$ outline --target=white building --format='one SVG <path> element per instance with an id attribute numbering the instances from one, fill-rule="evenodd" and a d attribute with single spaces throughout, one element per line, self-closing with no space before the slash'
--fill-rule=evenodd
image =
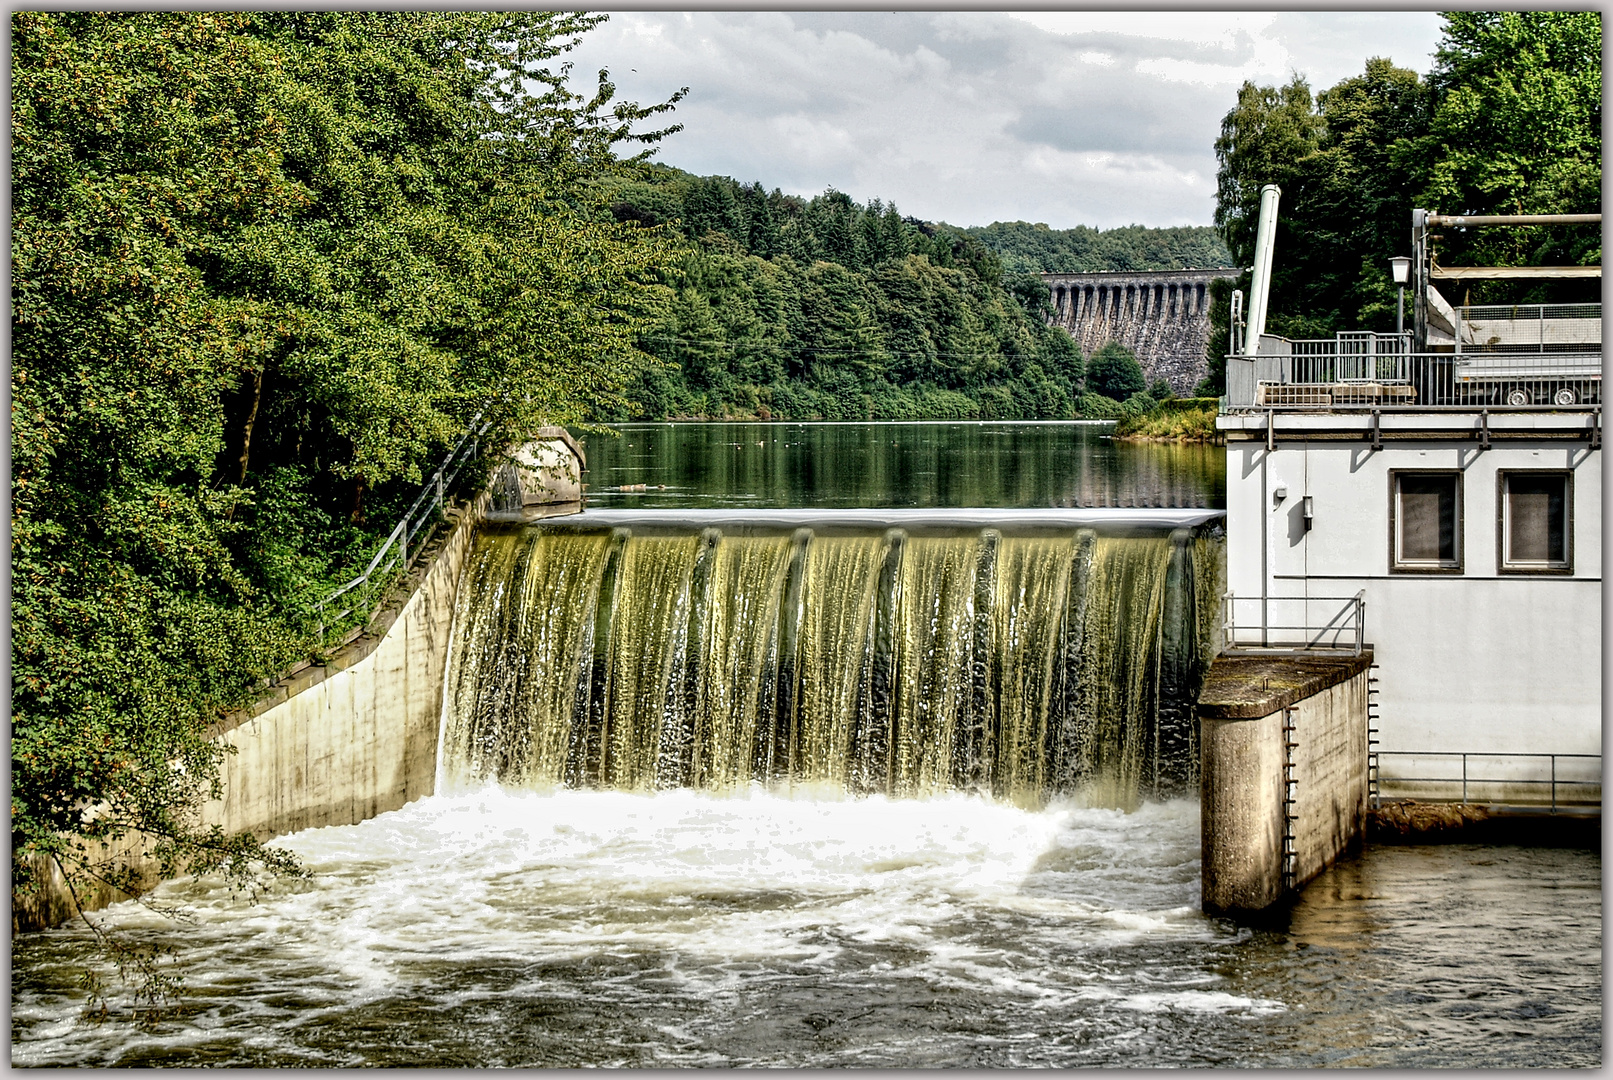
<path id="1" fill-rule="evenodd" d="M 1599 305 L 1549 305 L 1492 310 L 1445 308 L 1436 289 L 1419 275 L 1418 329 L 1407 335 L 1341 334 L 1331 341 L 1303 342 L 1261 336 L 1255 354 L 1229 357 L 1228 396 L 1218 425 L 1228 440 L 1228 646 L 1258 648 L 1372 647 L 1377 668 L 1376 746 L 1381 795 L 1557 807 L 1600 802 L 1602 611 L 1601 343 Z"/>

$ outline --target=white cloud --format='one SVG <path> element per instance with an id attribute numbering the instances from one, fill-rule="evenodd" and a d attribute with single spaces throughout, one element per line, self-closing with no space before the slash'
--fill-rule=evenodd
<path id="1" fill-rule="evenodd" d="M 1214 210 L 1214 136 L 1242 81 L 1279 82 L 1299 70 L 1318 90 L 1360 70 L 1369 55 L 1388 55 L 1402 65 L 1426 72 L 1439 25 L 1433 13 L 993 12 L 637 12 L 618 13 L 587 37 L 573 59 L 582 83 L 607 66 L 623 97 L 648 103 L 690 86 L 674 117 L 686 129 L 664 142 L 659 159 L 698 174 L 720 173 L 809 196 L 833 186 L 861 200 L 880 197 L 919 217 L 967 225 L 1019 218 L 1053 225 L 1206 224 Z"/>

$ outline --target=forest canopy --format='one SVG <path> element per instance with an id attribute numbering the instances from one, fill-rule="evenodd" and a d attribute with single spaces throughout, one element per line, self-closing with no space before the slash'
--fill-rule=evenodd
<path id="1" fill-rule="evenodd" d="M 661 237 L 616 222 L 596 204 L 599 177 L 637 169 L 636 150 L 660 136 L 641 122 L 671 107 L 618 103 L 605 73 L 588 99 L 567 93 L 562 55 L 599 17 L 565 13 L 21 11 L 12 16 L 12 884 L 26 889 L 42 861 L 55 860 L 73 885 L 96 878 L 95 841 L 144 834 L 167 872 L 220 868 L 244 880 L 253 859 L 288 866 L 250 838 L 201 828 L 197 815 L 225 751 L 205 736 L 223 711 L 247 703 L 268 678 L 319 647 L 311 607 L 366 559 L 472 416 L 492 402 L 490 443 L 515 442 L 542 423 L 584 421 L 620 396 L 642 360 L 634 343 L 656 303 L 652 272 L 667 259 Z"/>
<path id="2" fill-rule="evenodd" d="M 1150 227 L 1131 225 L 1102 230 L 1082 225 L 1068 229 L 1051 229 L 1046 224 L 1017 221 L 960 229 L 998 255 L 1007 273 L 1076 273 L 1118 271 L 1149 271 L 1232 266 L 1230 252 L 1212 226 Z"/>
<path id="3" fill-rule="evenodd" d="M 916 220 L 878 198 L 862 204 L 833 189 L 809 200 L 720 176 L 700 177 L 658 165 L 643 179 L 614 179 L 605 184 L 613 217 L 681 239 L 677 255 L 661 272 L 668 306 L 639 340 L 644 351 L 662 362 L 638 375 L 619 418 L 902 419 L 1064 419 L 1085 415 L 1117 416 L 1121 402 L 1084 402 L 1083 357 L 1067 332 L 1048 325 L 1049 295 L 1012 226 L 967 229 Z M 1069 230 L 1053 234 L 1052 246 L 1064 245 L 1067 258 L 1102 269 L 1161 268 L 1224 253 L 1208 230 L 1134 230 Z"/>

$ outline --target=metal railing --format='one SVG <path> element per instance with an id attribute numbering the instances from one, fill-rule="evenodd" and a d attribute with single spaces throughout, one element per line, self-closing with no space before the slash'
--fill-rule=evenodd
<path id="1" fill-rule="evenodd" d="M 417 538 L 424 543 L 421 531 L 427 524 L 435 521 L 446 497 L 452 494 L 454 484 L 466 466 L 481 454 L 480 439 L 492 425 L 492 419 L 483 420 L 490 408 L 485 406 L 471 421 L 465 433 L 433 474 L 425 482 L 418 496 L 362 572 L 314 605 L 321 643 L 326 642 L 328 630 L 340 627 L 344 619 L 366 606 L 379 588 L 391 583 L 394 573 L 407 570 L 412 545 Z M 348 606 L 335 614 L 325 610 L 335 601 L 346 596 Z M 418 554 L 419 544 L 412 549 Z"/>
<path id="2" fill-rule="evenodd" d="M 1520 787 L 1549 790 L 1549 807 L 1554 812 L 1561 806 L 1599 805 L 1601 797 L 1601 754 L 1390 751 L 1378 750 L 1373 752 L 1379 763 L 1377 784 L 1380 794 L 1403 785 L 1437 785 L 1438 789 L 1454 793 L 1459 789 L 1460 801 L 1494 802 L 1515 800 L 1476 798 L 1482 791 Z M 1448 760 L 1452 766 L 1443 776 L 1404 776 L 1385 771 L 1381 760 L 1389 757 Z M 1511 771 L 1512 776 L 1475 775 L 1474 763 L 1483 761 L 1476 768 L 1491 771 Z M 1497 762 L 1521 762 L 1536 767 L 1530 770 L 1508 769 Z M 1548 763 L 1547 775 L 1539 775 L 1539 765 Z M 1559 768 L 1560 760 L 1571 764 L 1563 766 L 1567 776 Z M 1592 769 L 1582 767 L 1591 762 L 1597 763 Z M 1580 778 L 1570 778 L 1577 771 Z"/>
<path id="3" fill-rule="evenodd" d="M 1364 646 L 1365 590 L 1350 597 L 1239 597 L 1229 591 L 1224 595 L 1223 628 L 1225 646 L 1229 648 L 1315 649 L 1348 650 L 1359 656 Z"/>
<path id="4" fill-rule="evenodd" d="M 1409 338 L 1394 335 L 1341 334 L 1331 339 L 1297 340 L 1263 337 L 1261 356 L 1228 356 L 1228 404 L 1229 408 L 1363 410 L 1394 408 L 1438 409 L 1553 408 L 1593 409 L 1601 406 L 1602 356 L 1599 343 L 1586 346 L 1563 342 L 1563 348 L 1469 348 L 1462 352 L 1410 352 Z"/>

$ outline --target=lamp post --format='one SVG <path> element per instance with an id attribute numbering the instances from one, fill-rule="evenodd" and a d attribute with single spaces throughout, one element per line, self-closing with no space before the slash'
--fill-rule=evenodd
<path id="1" fill-rule="evenodd" d="M 1397 335 L 1403 336 L 1404 332 L 1403 322 L 1404 300 L 1405 287 L 1408 281 L 1411 258 L 1400 256 L 1390 258 L 1393 279 L 1398 287 L 1397 312 Z"/>

